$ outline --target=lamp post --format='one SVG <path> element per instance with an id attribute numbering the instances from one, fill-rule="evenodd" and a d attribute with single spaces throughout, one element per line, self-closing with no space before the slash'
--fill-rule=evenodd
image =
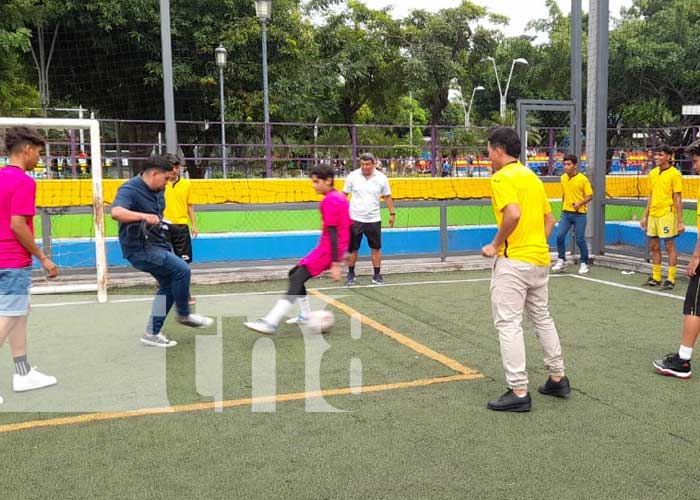
<path id="1" fill-rule="evenodd" d="M 500 98 L 500 116 L 502 120 L 505 118 L 506 104 L 508 91 L 514 68 L 516 64 L 522 64 L 527 65 L 528 61 L 523 58 L 518 58 L 513 60 L 511 66 L 509 77 L 507 81 L 505 92 L 503 92 L 500 82 L 497 68 L 495 58 L 489 56 L 484 59 L 492 62 L 494 70 L 496 77 Z"/>
<path id="2" fill-rule="evenodd" d="M 485 90 L 486 89 L 482 86 L 476 86 L 478 87 L 474 87 L 472 92 L 468 109 L 465 113 L 465 129 L 467 129 L 471 127 L 471 123 L 470 119 L 471 111 L 475 95 L 476 92 Z"/>
<path id="3" fill-rule="evenodd" d="M 256 15 L 261 24 L 262 38 L 263 85 L 264 103 L 265 146 L 266 144 L 266 177 L 272 177 L 271 140 L 271 135 L 269 119 L 269 102 L 268 79 L 267 54 L 267 30 L 266 26 L 272 14 L 272 0 L 255 0 Z"/>
<path id="4" fill-rule="evenodd" d="M 224 69 L 227 63 L 227 51 L 221 43 L 215 50 L 215 62 L 219 69 L 220 104 L 221 136 L 221 150 L 222 158 L 223 178 L 227 179 L 226 145 L 225 126 L 225 114 L 224 91 Z"/>

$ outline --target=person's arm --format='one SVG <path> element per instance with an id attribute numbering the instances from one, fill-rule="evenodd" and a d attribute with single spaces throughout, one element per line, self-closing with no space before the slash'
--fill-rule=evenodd
<path id="1" fill-rule="evenodd" d="M 149 214 L 133 211 L 120 206 L 113 206 L 111 209 L 111 217 L 118 222 L 125 224 L 145 221 L 149 224 L 153 225 L 158 223 L 161 220 L 157 214 Z"/>
<path id="2" fill-rule="evenodd" d="M 390 195 L 385 195 L 384 200 L 389 211 L 389 225 L 393 228 L 395 224 L 395 207 L 393 199 Z"/>
<path id="3" fill-rule="evenodd" d="M 575 210 L 577 211 L 588 204 L 589 203 L 593 200 L 593 196 L 592 194 L 588 196 L 587 196 L 582 200 L 574 205 Z"/>
<path id="4" fill-rule="evenodd" d="M 42 266 L 47 272 L 48 278 L 55 278 L 58 274 L 58 269 L 56 265 L 50 258 L 45 255 L 41 249 L 37 246 L 29 226 L 27 225 L 26 216 L 20 215 L 13 215 L 11 218 L 11 228 L 15 236 L 21 245 L 32 255 L 38 259 Z"/>
<path id="5" fill-rule="evenodd" d="M 685 228 L 683 220 L 682 193 L 678 192 L 673 194 L 674 203 L 676 211 L 677 217 L 677 229 L 678 233 L 684 232 Z"/>
<path id="6" fill-rule="evenodd" d="M 545 214 L 544 218 L 544 222 L 545 234 L 547 240 L 549 240 L 549 238 L 555 225 L 555 220 L 553 214 L 550 212 Z"/>
<path id="7" fill-rule="evenodd" d="M 191 222 L 191 234 L 193 238 L 197 238 L 198 234 L 198 230 L 196 222 L 196 218 L 194 208 L 192 204 L 188 205 L 188 212 L 189 218 Z"/>
<path id="8" fill-rule="evenodd" d="M 521 216 L 520 205 L 512 203 L 505 206 L 503 210 L 503 219 L 498 231 L 492 242 L 482 248 L 482 255 L 486 257 L 493 257 L 497 255 L 499 249 L 516 228 Z"/>
<path id="9" fill-rule="evenodd" d="M 644 212 L 640 221 L 640 226 L 642 230 L 646 230 L 647 226 L 650 208 L 651 200 L 651 192 L 650 194 Z"/>
<path id="10" fill-rule="evenodd" d="M 343 259 L 343 256 L 339 254 L 338 247 L 338 234 L 336 226 L 327 226 L 331 247 L 332 262 L 330 270 L 331 278 L 335 281 L 339 281 L 341 278 L 340 264 Z"/>

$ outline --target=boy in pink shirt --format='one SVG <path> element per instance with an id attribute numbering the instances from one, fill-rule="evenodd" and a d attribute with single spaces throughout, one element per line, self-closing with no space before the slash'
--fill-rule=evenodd
<path id="1" fill-rule="evenodd" d="M 274 334 L 280 321 L 290 310 L 295 299 L 299 302 L 300 312 L 298 317 L 290 319 L 287 323 L 302 323 L 311 311 L 305 287 L 305 282 L 329 269 L 333 280 L 337 281 L 341 279 L 340 265 L 350 244 L 350 228 L 352 224 L 349 213 L 349 204 L 345 196 L 334 189 L 334 170 L 327 166 L 316 166 L 311 169 L 310 174 L 315 191 L 325 196 L 320 205 L 322 220 L 322 232 L 318 245 L 297 264 L 289 273 L 289 288 L 286 296 L 278 301 L 273 308 L 265 317 L 258 320 L 244 323 L 246 327 L 256 332 L 268 335 Z"/>
<path id="2" fill-rule="evenodd" d="M 57 378 L 46 375 L 31 367 L 27 360 L 27 320 L 29 309 L 29 291 L 31 280 L 32 256 L 36 256 L 50 279 L 58 275 L 58 268 L 41 250 L 36 244 L 34 238 L 33 218 L 35 214 L 36 182 L 25 173 L 35 168 L 45 143 L 43 137 L 35 130 L 24 127 L 13 127 L 5 131 L 5 146 L 9 156 L 9 164 L 0 170 L 0 346 L 8 339 L 14 361 L 16 373 L 13 378 L 13 391 L 20 392 L 41 388 L 57 384 Z"/>

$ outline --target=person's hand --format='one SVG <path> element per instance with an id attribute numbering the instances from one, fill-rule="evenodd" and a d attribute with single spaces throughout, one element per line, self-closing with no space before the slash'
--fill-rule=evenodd
<path id="1" fill-rule="evenodd" d="M 498 248 L 492 243 L 490 243 L 486 245 L 481 249 L 482 256 L 489 258 L 495 257 L 498 253 Z"/>
<path id="2" fill-rule="evenodd" d="M 573 203 L 573 207 L 575 211 L 578 211 L 580 209 L 581 205 L 580 203 Z"/>
<path id="3" fill-rule="evenodd" d="M 692 278 L 693 277 L 697 274 L 697 269 L 700 264 L 700 255 L 696 255 L 694 254 L 691 259 L 688 265 L 687 271 L 687 275 Z"/>
<path id="4" fill-rule="evenodd" d="M 341 275 L 340 264 L 336 262 L 333 262 L 330 269 L 330 274 L 332 279 L 337 282 L 341 280 Z"/>
<path id="5" fill-rule="evenodd" d="M 389 217 L 389 224 L 391 228 L 393 228 L 395 223 L 395 214 L 390 214 Z"/>
<path id="6" fill-rule="evenodd" d="M 645 231 L 646 231 L 647 227 L 647 218 L 643 217 L 640 221 L 640 228 Z"/>
<path id="7" fill-rule="evenodd" d="M 144 218 L 143 219 L 147 224 L 152 225 L 158 224 L 160 221 L 160 217 L 156 214 L 144 214 Z"/>
<path id="8" fill-rule="evenodd" d="M 191 235 L 193 239 L 196 239 L 199 233 L 197 228 L 194 224 L 191 228 Z"/>
<path id="9" fill-rule="evenodd" d="M 47 256 L 43 256 L 40 260 L 41 265 L 45 269 L 47 277 L 51 279 L 52 278 L 56 278 L 58 275 L 58 268 L 56 264 Z"/>

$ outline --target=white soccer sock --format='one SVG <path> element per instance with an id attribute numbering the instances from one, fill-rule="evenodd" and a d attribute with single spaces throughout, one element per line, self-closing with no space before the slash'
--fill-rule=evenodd
<path id="1" fill-rule="evenodd" d="M 681 345 L 678 352 L 680 358 L 684 360 L 691 360 L 693 351 L 693 347 L 688 347 L 681 344 Z"/>
<path id="2" fill-rule="evenodd" d="M 280 299 L 263 319 L 268 323 L 277 326 L 280 322 L 283 317 L 288 313 L 292 306 L 292 304 L 289 300 L 285 299 Z"/>
<path id="3" fill-rule="evenodd" d="M 298 297 L 297 301 L 299 305 L 300 309 L 300 313 L 301 317 L 306 318 L 308 318 L 310 314 L 311 310 L 310 302 L 309 301 L 308 296 Z"/>

